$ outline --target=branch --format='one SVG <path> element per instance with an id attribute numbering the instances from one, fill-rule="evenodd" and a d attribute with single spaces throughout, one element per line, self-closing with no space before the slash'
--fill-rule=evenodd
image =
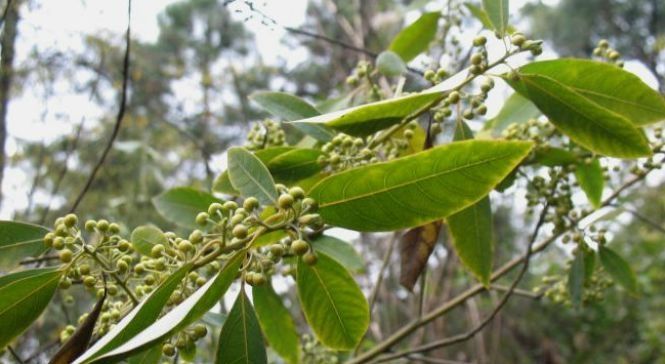
<path id="1" fill-rule="evenodd" d="M 388 350 L 395 344 L 420 328 L 425 326 L 434 320 L 447 313 L 464 302 L 469 298 L 486 290 L 482 284 L 476 284 L 461 293 L 449 301 L 445 302 L 422 317 L 409 322 L 391 336 L 379 343 L 371 349 L 357 357 L 350 360 L 348 364 L 358 364 L 367 362 Z M 490 278 L 490 282 L 494 282 L 505 275 L 521 263 L 526 259 L 526 255 L 513 258 L 495 271 Z M 624 191 L 644 179 L 647 174 L 634 177 L 616 190 L 606 199 L 602 202 L 601 207 L 607 206 Z M 528 252 L 529 256 L 543 250 L 566 232 L 562 231 L 553 235 L 541 242 L 533 246 Z M 579 222 L 591 214 L 591 212 L 583 215 L 574 222 Z"/>
<path id="2" fill-rule="evenodd" d="M 609 206 L 613 207 L 620 208 L 629 213 L 639 220 L 640 220 L 653 228 L 663 233 L 665 233 L 665 228 L 660 225 L 654 221 L 648 218 L 637 211 L 633 209 L 624 206 L 620 206 L 616 204 L 610 204 Z"/>
<path id="3" fill-rule="evenodd" d="M 21 358 L 15 351 L 10 344 L 9 346 L 8 344 L 7 348 L 13 358 L 20 364 L 25 364 L 25 363 Z"/>
<path id="4" fill-rule="evenodd" d="M 129 80 L 129 66 L 131 35 L 131 8 L 132 0 L 128 0 L 128 4 L 127 11 L 128 21 L 126 33 L 126 46 L 123 63 L 122 78 L 123 76 L 120 105 L 113 130 L 110 138 L 98 162 L 93 168 L 91 173 L 84 187 L 69 210 L 70 214 L 74 212 L 90 188 L 99 170 L 105 162 L 106 158 L 109 153 L 118 134 L 124 117 L 126 107 L 128 82 Z"/>
<path id="5" fill-rule="evenodd" d="M 487 318 L 478 324 L 477 326 L 465 333 L 436 341 L 417 347 L 393 354 L 379 358 L 376 362 L 382 362 L 406 356 L 412 354 L 424 352 L 466 341 L 472 338 L 486 327 L 496 316 L 505 305 L 521 280 L 528 270 L 529 265 L 532 252 L 533 245 L 541 229 L 545 222 L 545 217 L 550 205 L 546 205 L 542 210 L 533 233 L 529 241 L 526 252 L 522 260 L 524 263 L 521 269 L 506 293 Z"/>

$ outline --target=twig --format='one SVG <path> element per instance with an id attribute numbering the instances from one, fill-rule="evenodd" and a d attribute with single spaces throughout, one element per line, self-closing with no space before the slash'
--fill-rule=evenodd
<path id="1" fill-rule="evenodd" d="M 391 336 L 380 342 L 371 349 L 357 357 L 349 360 L 348 364 L 356 364 L 365 363 L 391 348 L 395 344 L 420 328 L 427 325 L 434 320 L 447 313 L 454 308 L 465 302 L 469 298 L 486 290 L 482 284 L 476 284 L 461 293 L 449 301 L 445 302 L 422 317 L 409 322 Z M 525 260 L 526 256 L 522 255 L 509 261 L 493 272 L 490 278 L 490 282 L 493 282 L 505 275 Z M 645 178 L 646 174 L 633 178 L 617 189 L 609 196 L 604 200 L 600 207 L 607 206 L 624 191 L 636 184 Z M 553 235 L 541 242 L 533 246 L 530 250 L 529 254 L 533 254 L 543 250 L 565 233 L 564 230 Z M 591 212 L 580 217 L 576 222 L 579 222 L 590 215 Z"/>
<path id="2" fill-rule="evenodd" d="M 530 292 L 530 291 L 517 288 L 515 288 L 512 293 L 517 296 L 521 296 L 526 298 L 530 298 L 536 300 L 537 300 L 543 297 L 543 293 L 538 293 Z M 490 285 L 491 289 L 498 291 L 502 291 L 504 292 L 509 291 L 510 287 L 499 285 Z"/>
<path id="3" fill-rule="evenodd" d="M 19 264 L 22 265 L 27 265 L 35 263 L 40 263 L 46 261 L 59 259 L 60 258 L 56 255 L 46 255 L 48 256 L 44 256 L 35 258 L 31 258 L 22 260 Z"/>
<path id="4" fill-rule="evenodd" d="M 122 85 L 120 105 L 113 130 L 110 138 L 98 162 L 93 168 L 91 173 L 83 189 L 77 197 L 69 211 L 74 212 L 90 188 L 99 170 L 104 163 L 106 158 L 109 153 L 120 130 L 121 124 L 124 117 L 126 107 L 128 83 L 129 81 L 129 67 L 131 36 L 131 8 L 132 0 L 128 0 L 128 4 L 127 11 L 128 21 L 126 33 L 126 46 L 123 63 L 122 78 Z"/>
<path id="5" fill-rule="evenodd" d="M 59 345 L 60 341 L 59 339 L 55 339 L 40 348 L 35 352 L 35 353 L 30 356 L 24 361 L 26 364 L 34 360 L 44 353 L 51 349 L 51 348 L 55 347 Z"/>
<path id="6" fill-rule="evenodd" d="M 7 2 L 5 8 L 3 12 L 2 17 L 0 20 L 0 27 L 3 25 L 6 18 L 9 10 L 12 5 L 12 0 L 7 0 Z"/>
<path id="7" fill-rule="evenodd" d="M 388 355 L 380 358 L 376 361 L 377 363 L 399 358 L 411 354 L 424 352 L 466 341 L 472 338 L 489 324 L 508 301 L 514 290 L 524 276 L 528 269 L 532 252 L 532 248 L 539 233 L 541 228 L 545 222 L 545 217 L 550 206 L 546 205 L 543 209 L 540 215 L 533 233 L 529 241 L 526 252 L 523 259 L 523 265 L 517 276 L 513 281 L 506 293 L 492 311 L 488 317 L 472 329 L 465 333 L 435 341 L 427 344 L 400 352 Z"/>
<path id="8" fill-rule="evenodd" d="M 663 233 L 665 233 L 665 228 L 633 209 L 624 206 L 620 206 L 615 204 L 608 205 L 612 207 L 620 208 L 631 214 L 636 218 L 640 220 L 653 228 Z"/>
<path id="9" fill-rule="evenodd" d="M 26 364 L 14 350 L 11 345 L 8 345 L 7 348 L 10 353 L 18 363 L 22 364 Z"/>

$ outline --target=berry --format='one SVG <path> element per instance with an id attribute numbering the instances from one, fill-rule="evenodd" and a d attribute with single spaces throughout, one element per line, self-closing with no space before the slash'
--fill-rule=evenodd
<path id="1" fill-rule="evenodd" d="M 228 201 L 223 204 L 223 208 L 226 210 L 232 211 L 238 208 L 238 204 L 233 201 Z"/>
<path id="2" fill-rule="evenodd" d="M 206 226 L 208 221 L 209 216 L 206 212 L 202 212 L 197 215 L 195 220 L 196 224 L 202 226 Z"/>
<path id="3" fill-rule="evenodd" d="M 55 235 L 62 237 L 68 236 L 69 234 L 68 228 L 63 224 L 59 224 L 56 228 Z"/>
<path id="4" fill-rule="evenodd" d="M 304 198 L 305 194 L 304 190 L 301 188 L 296 186 L 290 189 L 289 189 L 288 193 L 295 199 L 300 199 Z"/>
<path id="5" fill-rule="evenodd" d="M 84 263 L 79 265 L 79 271 L 81 275 L 86 275 L 90 274 L 90 267 L 89 265 Z"/>
<path id="6" fill-rule="evenodd" d="M 269 249 L 270 249 L 271 254 L 274 256 L 279 257 L 283 256 L 284 252 L 284 248 L 282 244 L 272 244 Z"/>
<path id="7" fill-rule="evenodd" d="M 54 242 L 55 234 L 50 232 L 45 235 L 43 240 L 46 247 L 52 247 Z"/>
<path id="8" fill-rule="evenodd" d="M 154 276 L 155 275 L 149 274 L 144 279 L 144 283 L 149 286 L 152 286 L 154 283 L 155 285 L 156 280 Z"/>
<path id="9" fill-rule="evenodd" d="M 207 329 L 205 325 L 203 324 L 198 324 L 193 327 L 193 330 L 194 334 L 197 338 L 201 338 L 206 336 L 207 334 Z"/>
<path id="10" fill-rule="evenodd" d="M 460 99 L 460 95 L 459 92 L 455 91 L 452 91 L 448 96 L 447 100 L 450 104 L 454 104 L 458 103 Z"/>
<path id="11" fill-rule="evenodd" d="M 486 37 L 482 36 L 479 36 L 473 39 L 473 45 L 476 47 L 480 47 L 486 44 L 487 40 Z"/>
<path id="12" fill-rule="evenodd" d="M 70 228 L 75 226 L 78 222 L 78 219 L 76 215 L 74 214 L 69 214 L 65 216 L 63 221 L 64 225 Z"/>
<path id="13" fill-rule="evenodd" d="M 254 276 L 253 281 L 254 285 L 262 285 L 266 283 L 266 278 L 264 274 L 260 273 L 255 273 Z"/>
<path id="14" fill-rule="evenodd" d="M 288 194 L 283 194 L 279 196 L 278 201 L 278 206 L 283 209 L 287 209 L 291 207 L 293 205 L 294 201 L 294 197 Z"/>
<path id="15" fill-rule="evenodd" d="M 113 296 L 117 295 L 118 291 L 118 287 L 116 285 L 112 284 L 108 284 L 107 286 L 107 290 L 109 295 Z"/>
<path id="16" fill-rule="evenodd" d="M 197 244 L 203 241 L 203 233 L 199 230 L 195 230 L 189 235 L 188 240 L 194 244 Z"/>
<path id="17" fill-rule="evenodd" d="M 206 278 L 202 277 L 198 277 L 196 280 L 196 285 L 198 286 L 202 286 L 207 282 Z"/>
<path id="18" fill-rule="evenodd" d="M 176 351 L 174 346 L 171 344 L 167 343 L 162 346 L 162 352 L 165 356 L 172 357 L 174 356 Z"/>
<path id="19" fill-rule="evenodd" d="M 71 287 L 72 283 L 71 279 L 67 278 L 69 277 L 64 277 L 60 280 L 59 285 L 59 286 L 61 289 L 65 289 L 65 290 Z"/>
<path id="20" fill-rule="evenodd" d="M 526 38 L 521 34 L 517 33 L 511 36 L 511 43 L 516 46 L 520 47 L 526 42 Z"/>
<path id="21" fill-rule="evenodd" d="M 259 205 L 259 200 L 254 197 L 249 197 L 245 199 L 243 203 L 243 207 L 246 211 L 250 212 L 257 208 Z"/>
<path id="22" fill-rule="evenodd" d="M 309 244 L 305 241 L 301 239 L 296 239 L 298 240 L 293 241 L 291 245 L 291 248 L 295 254 L 300 255 L 302 255 L 306 253 L 309 249 Z"/>
<path id="23" fill-rule="evenodd" d="M 303 262 L 308 265 L 315 265 L 318 259 L 316 255 L 312 252 L 308 252 L 302 256 Z"/>
<path id="24" fill-rule="evenodd" d="M 71 250 L 67 249 L 65 249 L 59 252 L 59 259 L 64 263 L 68 263 L 72 261 L 73 254 Z"/>
<path id="25" fill-rule="evenodd" d="M 186 253 L 190 251 L 194 248 L 192 243 L 188 240 L 183 240 L 179 243 L 178 244 L 178 250 L 180 250 L 182 252 Z"/>
<path id="26" fill-rule="evenodd" d="M 83 284 L 87 287 L 94 287 L 97 281 L 95 277 L 91 276 L 86 276 L 83 280 Z"/>
<path id="27" fill-rule="evenodd" d="M 53 248 L 57 250 L 63 249 L 65 245 L 65 242 L 63 238 L 61 237 L 56 237 L 53 242 Z"/>
<path id="28" fill-rule="evenodd" d="M 165 249 L 164 245 L 160 244 L 157 244 L 153 246 L 151 250 L 151 256 L 154 258 L 159 258 L 164 253 Z"/>
<path id="29" fill-rule="evenodd" d="M 235 226 L 234 227 L 232 231 L 232 232 L 234 236 L 235 237 L 239 239 L 243 239 L 247 237 L 248 231 L 247 227 L 243 224 L 239 224 Z"/>
<path id="30" fill-rule="evenodd" d="M 120 250 L 122 252 L 126 252 L 132 248 L 132 246 L 130 242 L 124 239 L 120 241 L 118 245 L 118 250 Z"/>
<path id="31" fill-rule="evenodd" d="M 428 81 L 433 81 L 436 75 L 435 71 L 429 69 L 424 72 L 423 77 Z"/>
<path id="32" fill-rule="evenodd" d="M 472 65 L 479 65 L 482 63 L 483 59 L 483 58 L 482 54 L 478 53 L 476 53 L 472 55 L 470 60 Z"/>
<path id="33" fill-rule="evenodd" d="M 109 230 L 109 222 L 106 220 L 102 220 L 104 219 L 97 221 L 97 229 L 103 232 L 105 232 Z"/>
<path id="34" fill-rule="evenodd" d="M 96 229 L 97 225 L 97 223 L 93 220 L 87 220 L 85 223 L 84 227 L 86 231 L 91 232 L 92 232 Z"/>
<path id="35" fill-rule="evenodd" d="M 123 260 L 119 260 L 116 264 L 116 266 L 119 272 L 123 273 L 127 271 L 129 267 L 127 262 L 126 262 Z"/>
<path id="36" fill-rule="evenodd" d="M 317 203 L 314 199 L 310 198 L 304 198 L 302 202 L 303 207 L 307 207 L 309 211 L 314 211 L 318 208 L 318 204 Z"/>
<path id="37" fill-rule="evenodd" d="M 216 214 L 223 209 L 223 208 L 222 204 L 218 203 L 213 203 L 209 205 L 208 212 L 206 212 L 210 215 L 214 215 Z"/>

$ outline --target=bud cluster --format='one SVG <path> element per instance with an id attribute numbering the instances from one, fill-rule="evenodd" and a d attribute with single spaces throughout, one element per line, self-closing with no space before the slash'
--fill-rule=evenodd
<path id="1" fill-rule="evenodd" d="M 607 62 L 612 63 L 620 67 L 624 67 L 624 62 L 621 58 L 621 53 L 611 47 L 608 41 L 602 38 L 598 43 L 596 47 L 593 51 L 593 56 Z"/>
<path id="2" fill-rule="evenodd" d="M 286 146 L 285 137 L 285 133 L 280 124 L 279 123 L 269 119 L 265 119 L 264 121 L 254 123 L 251 128 L 247 136 L 247 149 L 252 150 L 258 150 L 273 147 Z"/>

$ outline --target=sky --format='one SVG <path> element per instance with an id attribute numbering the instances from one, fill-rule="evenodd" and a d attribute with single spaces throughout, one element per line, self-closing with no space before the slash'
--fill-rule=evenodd
<path id="1" fill-rule="evenodd" d="M 127 25 L 127 1 L 75 0 L 59 0 L 55 1 L 42 1 L 23 13 L 17 45 L 17 63 L 28 61 L 32 47 L 57 49 L 67 53 L 81 53 L 84 47 L 82 35 L 107 33 L 117 38 L 119 43 Z M 61 83 L 56 85 L 53 99 L 45 106 L 41 90 L 25 89 L 21 96 L 12 100 L 9 107 L 9 138 L 6 149 L 10 156 L 18 151 L 22 141 L 41 141 L 47 143 L 60 135 L 71 134 L 81 118 L 95 119 L 108 112 L 87 101 L 87 96 L 71 91 L 71 85 Z M 304 50 L 286 50 L 279 40 L 284 36 L 283 28 L 266 26 L 256 19 L 249 19 L 246 26 L 255 33 L 257 47 L 265 63 L 274 64 L 285 57 L 293 66 L 307 57 Z M 5 197 L 0 210 L 0 219 L 11 218 L 12 212 L 27 207 L 27 192 L 33 177 L 29 171 L 18 165 L 7 168 L 2 188 Z M 177 0 L 134 0 L 132 6 L 132 37 L 147 42 L 156 40 L 158 34 L 157 15 L 167 6 Z M 255 2 L 261 11 L 277 21 L 280 25 L 298 27 L 305 22 L 307 0 L 268 0 Z M 626 69 L 637 74 L 653 87 L 657 86 L 656 80 L 640 63 L 627 61 Z M 488 104 L 488 116 L 495 114 L 500 109 L 502 97 L 493 97 Z M 500 42 L 494 41 L 489 44 L 490 54 L 499 52 L 504 48 Z M 530 0 L 513 0 L 511 4 L 511 11 L 518 9 Z M 510 92 L 505 86 L 495 89 L 492 94 L 507 96 Z M 225 158 L 217 158 L 213 165 L 217 171 L 224 167 Z M 416 11 L 407 14 L 407 22 L 415 20 L 418 15 Z M 469 32 L 461 42 L 469 42 L 475 34 Z M 513 67 L 525 62 L 525 58 L 514 60 Z M 247 14 L 231 12 L 239 19 L 244 19 Z M 555 57 L 554 53 L 546 51 L 542 58 Z M 555 3 L 557 0 L 547 0 L 546 3 Z M 435 3 L 427 10 L 435 10 Z M 43 115 L 43 109 L 48 109 L 48 114 Z M 242 8 L 232 4 L 231 9 Z"/>

